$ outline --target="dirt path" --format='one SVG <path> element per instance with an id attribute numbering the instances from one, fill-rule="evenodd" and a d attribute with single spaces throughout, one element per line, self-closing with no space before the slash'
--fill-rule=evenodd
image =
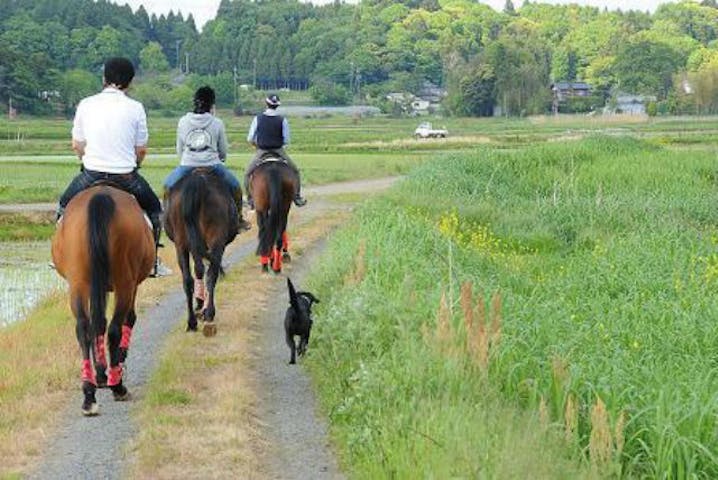
<path id="1" fill-rule="evenodd" d="M 29 478 L 36 479 L 74 478 L 110 479 L 123 477 L 127 468 L 126 445 L 139 432 L 129 416 L 134 403 L 143 401 L 144 388 L 158 361 L 159 345 L 176 324 L 185 320 L 184 297 L 178 280 L 176 287 L 153 307 L 142 313 L 136 326 L 127 366 L 126 384 L 134 397 L 134 402 L 114 402 L 108 389 L 97 391 L 102 415 L 95 418 L 84 418 L 79 413 L 80 393 L 69 398 L 66 410 L 58 413 L 65 419 L 49 443 L 43 458 Z M 262 453 L 263 471 L 270 472 L 267 478 L 341 478 L 335 459 L 328 446 L 325 423 L 316 413 L 314 396 L 309 379 L 300 367 L 289 366 L 283 361 L 288 349 L 281 340 L 283 336 L 281 323 L 275 320 L 282 317 L 285 306 L 282 302 L 256 314 L 261 334 L 253 364 L 260 403 L 260 420 L 266 427 L 269 443 L 267 451 Z M 314 197 L 342 193 L 367 193 L 379 191 L 391 185 L 395 178 L 328 185 L 307 191 L 311 203 L 298 214 L 297 224 L 309 223 L 330 204 Z M 314 259 L 320 252 L 322 244 L 308 248 L 292 268 L 292 278 L 300 285 Z M 230 250 L 224 261 L 227 268 L 254 254 L 256 242 L 242 242 Z M 283 282 L 275 282 L 274 289 L 285 288 Z"/>
<path id="2" fill-rule="evenodd" d="M 378 179 L 336 183 L 311 187 L 303 189 L 305 194 L 310 196 L 315 195 L 330 195 L 346 193 L 356 193 L 376 191 L 386 188 L 400 177 L 388 177 Z M 57 206 L 56 203 L 44 203 L 22 203 L 0 204 L 0 213 L 26 213 L 37 212 L 41 213 L 54 212 Z"/>
<path id="3" fill-rule="evenodd" d="M 263 386 L 258 393 L 259 414 L 265 426 L 269 442 L 268 448 L 261 454 L 260 459 L 271 479 L 330 479 L 343 478 L 327 441 L 327 428 L 325 420 L 317 414 L 317 408 L 310 380 L 299 365 L 288 365 L 289 350 L 283 340 L 284 332 L 282 321 L 286 307 L 284 302 L 271 305 L 261 321 L 263 325 L 253 369 L 257 383 Z M 291 273 L 292 281 L 300 287 L 313 262 L 323 251 L 324 241 L 320 240 L 301 258 L 301 265 L 293 266 Z M 286 282 L 274 282 L 272 295 L 282 298 L 286 296 Z"/>

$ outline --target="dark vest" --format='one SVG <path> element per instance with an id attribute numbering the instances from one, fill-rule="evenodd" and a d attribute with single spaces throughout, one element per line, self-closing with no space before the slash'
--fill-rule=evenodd
<path id="1" fill-rule="evenodd" d="M 283 148 L 283 138 L 282 131 L 283 117 L 279 115 L 275 116 L 270 116 L 263 114 L 257 116 L 257 121 L 256 140 L 257 146 L 261 149 L 268 150 Z"/>

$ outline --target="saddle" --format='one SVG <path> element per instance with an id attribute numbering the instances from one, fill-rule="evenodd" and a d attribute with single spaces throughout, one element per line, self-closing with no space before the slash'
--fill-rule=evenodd
<path id="1" fill-rule="evenodd" d="M 110 187 L 115 188 L 129 194 L 136 199 L 136 197 L 130 192 L 125 189 L 121 186 L 110 179 L 104 178 L 106 179 L 99 179 L 92 182 L 89 188 L 100 186 L 106 186 Z M 151 221 L 146 211 L 141 208 L 144 219 L 151 232 L 153 230 L 153 226 Z M 58 223 L 64 216 L 63 214 L 58 220 Z"/>
<path id="2" fill-rule="evenodd" d="M 259 161 L 257 167 L 266 163 L 277 162 L 287 164 L 286 160 L 278 154 L 274 152 L 266 152 L 261 156 Z"/>

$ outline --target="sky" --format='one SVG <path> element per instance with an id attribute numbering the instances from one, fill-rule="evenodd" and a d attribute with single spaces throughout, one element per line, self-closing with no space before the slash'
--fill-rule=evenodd
<path id="1" fill-rule="evenodd" d="M 140 5 L 144 5 L 149 14 L 155 13 L 159 15 L 168 13 L 171 9 L 175 12 L 180 11 L 186 16 L 191 12 L 199 29 L 207 22 L 215 16 L 220 0 L 112 0 L 117 4 L 129 4 L 134 12 Z M 553 4 L 576 3 L 583 5 L 589 5 L 614 9 L 620 8 L 626 10 L 654 11 L 659 4 L 668 2 L 666 0 L 539 0 L 540 2 Z M 503 8 L 506 0 L 480 0 L 498 10 Z M 332 0 L 316 0 L 312 3 L 319 4 L 325 3 Z M 522 4 L 524 0 L 512 0 L 517 7 Z"/>

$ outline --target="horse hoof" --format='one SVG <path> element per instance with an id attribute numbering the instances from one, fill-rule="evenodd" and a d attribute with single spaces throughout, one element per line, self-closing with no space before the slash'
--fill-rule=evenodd
<path id="1" fill-rule="evenodd" d="M 273 273 L 276 275 L 277 275 L 281 274 L 281 270 L 282 272 L 281 268 L 277 270 L 273 269 Z"/>
<path id="2" fill-rule="evenodd" d="M 99 414 L 99 407 L 96 401 L 91 403 L 87 404 L 83 403 L 82 410 L 82 414 L 87 417 L 96 416 Z"/>
<path id="3" fill-rule="evenodd" d="M 268 265 L 262 265 L 261 267 L 261 271 L 264 273 L 268 273 L 269 272 L 269 268 Z"/>
<path id="4" fill-rule="evenodd" d="M 212 323 L 204 323 L 203 328 L 203 335 L 206 337 L 211 337 L 216 335 L 217 331 L 217 329 L 216 324 Z"/>
<path id="5" fill-rule="evenodd" d="M 188 324 L 187 328 L 186 329 L 187 332 L 195 332 L 198 330 L 197 325 L 198 324 L 191 325 L 193 324 Z"/>
<path id="6" fill-rule="evenodd" d="M 115 401 L 127 401 L 131 399 L 131 395 L 124 385 L 120 384 L 109 387 L 112 389 L 113 395 Z"/>
<path id="7" fill-rule="evenodd" d="M 291 262 L 291 255 L 287 252 L 283 252 L 282 257 L 283 261 L 289 263 Z"/>

